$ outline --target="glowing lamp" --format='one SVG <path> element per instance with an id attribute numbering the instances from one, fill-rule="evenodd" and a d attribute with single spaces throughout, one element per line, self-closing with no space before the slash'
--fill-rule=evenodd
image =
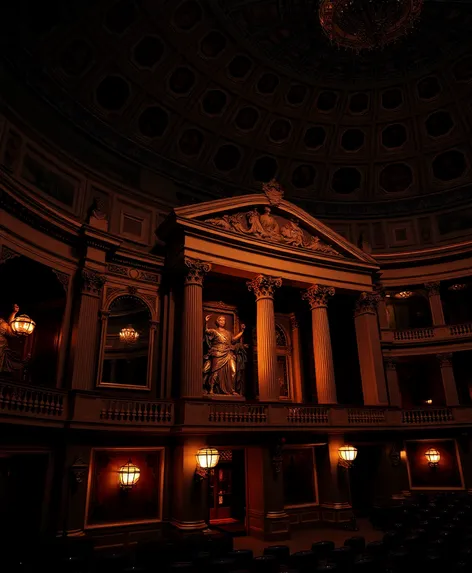
<path id="1" fill-rule="evenodd" d="M 19 315 L 14 318 L 10 324 L 11 328 L 15 335 L 22 336 L 27 336 L 31 334 L 34 330 L 36 324 L 29 316 L 25 315 Z"/>
<path id="2" fill-rule="evenodd" d="M 435 448 L 429 448 L 425 453 L 425 457 L 427 458 L 429 466 L 432 467 L 437 467 L 439 463 L 441 456 L 439 451 Z"/>
<path id="3" fill-rule="evenodd" d="M 119 478 L 119 482 L 122 489 L 131 489 L 139 481 L 140 477 L 140 469 L 132 463 L 131 458 L 126 465 L 121 467 L 118 472 Z"/>
<path id="4" fill-rule="evenodd" d="M 431 405 L 433 403 L 432 399 L 428 399 L 424 401 L 426 402 L 425 403 L 429 405 Z"/>
<path id="5" fill-rule="evenodd" d="M 415 294 L 411 291 L 405 290 L 407 291 L 401 291 L 395 294 L 395 298 L 406 299 L 411 297 Z"/>
<path id="6" fill-rule="evenodd" d="M 139 337 L 139 333 L 130 325 L 128 325 L 128 326 L 122 329 L 119 334 L 120 340 L 121 341 L 127 344 L 132 344 L 136 343 Z"/>
<path id="7" fill-rule="evenodd" d="M 348 468 L 352 467 L 352 465 L 357 456 L 358 449 L 351 445 L 343 445 L 338 450 L 339 460 L 339 464 L 343 467 Z"/>
<path id="8" fill-rule="evenodd" d="M 220 455 L 218 450 L 214 448 L 202 448 L 197 452 L 196 457 L 198 467 L 204 470 L 209 470 L 215 468 L 218 463 Z"/>

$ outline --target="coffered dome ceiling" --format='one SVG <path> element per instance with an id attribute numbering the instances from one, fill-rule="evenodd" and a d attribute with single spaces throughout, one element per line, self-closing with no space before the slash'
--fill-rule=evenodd
<path id="1" fill-rule="evenodd" d="M 471 199 L 472 57 L 472 5 L 426 1 L 420 21 L 410 35 L 384 50 L 357 53 L 334 48 L 322 32 L 317 16 L 318 0 L 113 0 L 70 2 L 20 0 L 14 4 L 10 39 L 3 56 L 11 70 L 77 126 L 123 157 L 165 174 L 187 187 L 203 189 L 208 196 L 222 196 L 260 190 L 260 182 L 277 176 L 290 198 L 316 214 L 328 216 L 392 215 L 443 206 L 445 191 L 450 203 Z"/>

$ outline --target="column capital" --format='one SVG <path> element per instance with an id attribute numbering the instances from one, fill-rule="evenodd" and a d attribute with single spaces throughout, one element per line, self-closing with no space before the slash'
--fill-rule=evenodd
<path id="1" fill-rule="evenodd" d="M 246 283 L 249 291 L 253 291 L 256 297 L 256 301 L 261 299 L 268 298 L 273 299 L 275 289 L 281 287 L 282 283 L 282 279 L 275 277 L 263 275 L 261 274 Z"/>
<path id="2" fill-rule="evenodd" d="M 424 287 L 425 287 L 427 291 L 429 296 L 439 295 L 440 293 L 440 283 L 441 282 L 438 281 L 434 282 L 430 282 L 424 283 Z"/>
<path id="3" fill-rule="evenodd" d="M 211 270 L 211 264 L 203 261 L 186 257 L 184 262 L 188 270 L 185 279 L 185 285 L 195 285 L 202 286 L 205 275 L 207 273 Z"/>
<path id="4" fill-rule="evenodd" d="M 380 295 L 374 292 L 362 292 L 358 298 L 355 305 L 354 316 L 357 317 L 366 314 L 371 314 L 375 315 L 376 313 L 377 306 L 381 299 Z"/>
<path id="5" fill-rule="evenodd" d="M 442 354 L 437 354 L 436 357 L 439 362 L 440 367 L 443 368 L 452 367 L 452 353 L 440 353 Z"/>
<path id="6" fill-rule="evenodd" d="M 328 303 L 328 298 L 334 296 L 335 292 L 334 287 L 327 286 L 323 285 L 315 284 L 308 288 L 302 295 L 302 299 L 308 301 L 311 310 L 319 308 L 326 308 Z"/>
<path id="7" fill-rule="evenodd" d="M 81 273 L 82 287 L 82 293 L 89 294 L 95 296 L 99 296 L 107 279 L 106 280 L 106 276 L 99 273 L 95 271 L 88 269 L 82 269 Z"/>
<path id="8" fill-rule="evenodd" d="M 384 360 L 384 363 L 386 371 L 396 371 L 397 367 L 397 361 L 393 358 L 388 358 Z"/>
<path id="9" fill-rule="evenodd" d="M 290 321 L 290 326 L 292 331 L 298 329 L 299 327 L 299 323 L 296 316 L 291 314 L 289 319 Z"/>

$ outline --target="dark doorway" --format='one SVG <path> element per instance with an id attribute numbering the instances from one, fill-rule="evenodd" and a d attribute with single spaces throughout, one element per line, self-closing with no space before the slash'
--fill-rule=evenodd
<path id="1" fill-rule="evenodd" d="M 351 502 L 356 517 L 368 517 L 376 501 L 379 491 L 379 485 L 377 479 L 380 463 L 382 451 L 381 446 L 373 445 L 364 445 L 358 448 L 358 454 L 356 459 L 349 471 L 351 495 Z"/>
<path id="2" fill-rule="evenodd" d="M 49 458 L 47 455 L 22 454 L 12 454 L 0 459 L 0 505 L 2 509 L 2 519 L 0 519 L 0 535 L 2 540 L 8 539 L 15 540 L 21 539 L 26 540 L 33 540 L 39 537 L 43 528 L 43 511 L 46 476 Z"/>
<path id="3" fill-rule="evenodd" d="M 245 452 L 242 448 L 237 450 L 222 450 L 219 463 L 210 477 L 209 486 L 210 524 L 214 527 L 233 535 L 246 535 L 246 513 Z"/>

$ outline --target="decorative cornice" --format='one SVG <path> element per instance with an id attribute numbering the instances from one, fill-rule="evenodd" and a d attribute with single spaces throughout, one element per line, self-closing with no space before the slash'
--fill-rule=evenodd
<path id="1" fill-rule="evenodd" d="M 106 282 L 106 276 L 99 273 L 95 271 L 88 269 L 82 269 L 81 273 L 82 283 L 82 292 L 91 295 L 96 296 L 100 295 L 104 285 Z"/>
<path id="2" fill-rule="evenodd" d="M 107 266 L 107 272 L 110 274 L 131 279 L 150 283 L 154 283 L 156 286 L 159 282 L 159 274 L 143 270 L 139 270 L 135 268 L 132 268 L 114 263 L 109 263 Z"/>
<path id="3" fill-rule="evenodd" d="M 375 315 L 376 313 L 377 306 L 381 299 L 380 295 L 374 292 L 362 292 L 358 299 L 357 299 L 354 312 L 354 316 L 357 317 L 366 314 L 371 314 Z"/>
<path id="4" fill-rule="evenodd" d="M 202 286 L 205 275 L 211 270 L 211 264 L 203 261 L 189 258 L 185 258 L 185 265 L 188 270 L 185 279 L 185 285 L 195 285 Z"/>
<path id="5" fill-rule="evenodd" d="M 308 301 L 311 310 L 322 308 L 326 308 L 328 304 L 328 298 L 334 296 L 335 292 L 334 287 L 327 286 L 323 285 L 315 284 L 308 288 L 302 295 L 302 299 Z"/>
<path id="6" fill-rule="evenodd" d="M 424 284 L 425 287 L 428 293 L 428 296 L 432 296 L 439 295 L 440 293 L 440 282 L 438 281 L 436 282 L 429 282 Z"/>
<path id="7" fill-rule="evenodd" d="M 280 288 L 282 284 L 282 280 L 281 278 L 263 275 L 261 274 L 246 283 L 249 291 L 253 291 L 256 297 L 256 301 L 268 298 L 273 299 L 274 294 L 276 288 Z"/>

